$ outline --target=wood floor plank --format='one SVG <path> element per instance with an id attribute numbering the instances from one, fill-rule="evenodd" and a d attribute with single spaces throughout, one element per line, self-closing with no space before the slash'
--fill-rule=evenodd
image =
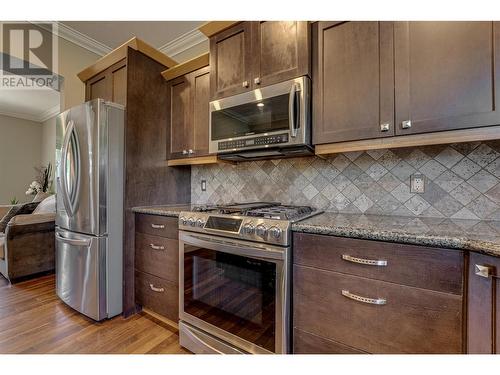
<path id="1" fill-rule="evenodd" d="M 0 278 L 0 354 L 24 353 L 35 354 L 51 353 L 55 354 L 62 353 L 74 354 L 78 353 L 99 354 L 113 353 L 118 354 L 132 353 L 137 354 L 185 354 L 190 353 L 179 345 L 178 330 L 144 313 L 140 313 L 126 319 L 120 316 L 101 322 L 95 322 L 72 309 L 59 300 L 55 294 L 55 282 L 53 274 L 15 284 L 3 284 Z"/>

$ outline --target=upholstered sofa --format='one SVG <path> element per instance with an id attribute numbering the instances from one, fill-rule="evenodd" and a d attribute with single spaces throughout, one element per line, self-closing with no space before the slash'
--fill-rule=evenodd
<path id="1" fill-rule="evenodd" d="M 41 210 L 37 213 L 36 209 L 33 213 L 16 215 L 11 218 L 5 228 L 5 232 L 0 234 L 0 273 L 12 283 L 22 278 L 33 275 L 54 270 L 55 266 L 55 212 L 47 212 L 47 210 Z"/>

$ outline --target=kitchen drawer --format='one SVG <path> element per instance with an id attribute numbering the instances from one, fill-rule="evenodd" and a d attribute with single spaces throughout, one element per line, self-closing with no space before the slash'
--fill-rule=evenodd
<path id="1" fill-rule="evenodd" d="M 293 320 L 295 328 L 370 353 L 463 353 L 462 326 L 462 296 L 411 287 L 329 271 L 294 265 Z M 376 305 L 351 299 L 343 295 L 343 290 L 359 296 L 376 299 L 381 298 L 386 299 L 386 304 Z"/>
<path id="2" fill-rule="evenodd" d="M 178 283 L 178 277 L 179 263 L 178 259 L 179 249 L 178 240 L 170 239 L 162 237 L 145 234 L 136 232 L 135 241 L 135 267 L 140 271 L 148 273 L 170 281 L 174 283 Z"/>
<path id="3" fill-rule="evenodd" d="M 161 315 L 175 322 L 178 322 L 178 286 L 177 284 L 149 274 L 135 270 L 135 288 L 136 302 L 144 307 L 148 308 Z"/>
<path id="4" fill-rule="evenodd" d="M 295 328 L 293 332 L 293 353 L 296 354 L 367 354 L 365 352 L 349 347 L 328 339 L 308 333 L 299 329 Z"/>
<path id="5" fill-rule="evenodd" d="M 457 294 L 462 294 L 463 288 L 464 266 L 464 255 L 462 251 L 401 244 L 330 236 L 294 233 L 294 263 L 307 266 L 344 273 L 416 287 Z M 370 265 L 356 262 L 366 260 L 381 260 L 387 262 L 385 266 L 379 265 Z M 342 257 L 352 257 L 347 260 Z"/>
<path id="6" fill-rule="evenodd" d="M 136 214 L 135 227 L 135 231 L 141 233 L 154 235 L 174 239 L 178 239 L 178 220 L 177 218 L 146 214 Z"/>

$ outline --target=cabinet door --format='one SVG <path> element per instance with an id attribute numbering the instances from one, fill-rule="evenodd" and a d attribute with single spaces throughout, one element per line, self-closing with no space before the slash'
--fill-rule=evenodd
<path id="1" fill-rule="evenodd" d="M 86 95 L 85 97 L 87 101 L 100 98 L 106 100 L 112 100 L 108 88 L 109 78 L 106 71 L 105 71 L 90 79 L 86 83 Z"/>
<path id="2" fill-rule="evenodd" d="M 113 65 L 110 71 L 112 98 L 111 100 L 116 103 L 126 106 L 127 92 L 127 67 L 125 62 L 117 65 Z"/>
<path id="3" fill-rule="evenodd" d="M 211 98 L 216 99 L 240 93 L 251 90 L 251 86 L 250 81 L 252 77 L 251 68 L 251 22 L 242 22 L 210 38 L 210 65 L 212 68 L 211 81 L 210 85 L 211 89 Z"/>
<path id="4" fill-rule="evenodd" d="M 389 22 L 319 22 L 314 29 L 313 74 L 313 144 L 337 142 L 384 137 L 394 135 L 393 37 L 393 24 Z"/>
<path id="5" fill-rule="evenodd" d="M 468 353 L 477 354 L 500 354 L 500 258 L 474 253 L 470 253 L 469 279 L 468 302 Z M 488 277 L 483 277 L 475 273 L 480 270 L 476 267 L 488 267 L 490 274 Z"/>
<path id="6" fill-rule="evenodd" d="M 187 153 L 190 146 L 190 134 L 189 129 L 191 120 L 190 105 L 190 84 L 187 76 L 181 76 L 169 82 L 170 108 L 170 146 L 169 159 L 182 158 L 187 157 Z"/>
<path id="7" fill-rule="evenodd" d="M 310 54 L 311 50 L 310 41 L 310 31 L 309 22 L 305 21 L 261 21 L 252 23 L 252 36 L 253 40 L 252 49 L 252 54 L 254 58 L 252 68 L 253 75 L 252 82 L 254 89 L 263 86 L 292 79 L 297 77 L 310 74 Z"/>
<path id="8" fill-rule="evenodd" d="M 125 58 L 90 79 L 86 83 L 86 101 L 99 98 L 126 106 L 127 88 L 127 62 Z"/>
<path id="9" fill-rule="evenodd" d="M 192 156 L 200 156 L 208 154 L 209 142 L 209 112 L 210 90 L 210 70 L 208 66 L 197 70 L 190 74 L 192 102 L 192 123 L 190 127 L 191 133 L 191 145 L 189 148 L 193 150 L 194 152 Z"/>
<path id="10" fill-rule="evenodd" d="M 468 128 L 500 124 L 499 101 L 499 80 L 500 62 L 498 54 L 500 49 L 499 26 L 498 22 L 396 22 L 394 34 L 395 38 L 395 85 L 396 107 L 396 134 L 400 135 L 404 134 L 419 133 Z M 403 128 L 403 121 L 411 120 L 411 127 Z"/>

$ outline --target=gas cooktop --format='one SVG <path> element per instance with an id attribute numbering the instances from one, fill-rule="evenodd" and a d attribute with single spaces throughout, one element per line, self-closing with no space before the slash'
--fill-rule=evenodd
<path id="1" fill-rule="evenodd" d="M 318 214 L 322 212 L 311 207 L 301 206 L 283 205 L 277 202 L 251 202 L 247 203 L 235 203 L 226 205 L 206 206 L 196 206 L 190 211 L 181 212 L 179 218 L 179 229 L 219 236 L 237 238 L 244 240 L 256 241 L 286 246 L 290 244 L 291 224 Z"/>

